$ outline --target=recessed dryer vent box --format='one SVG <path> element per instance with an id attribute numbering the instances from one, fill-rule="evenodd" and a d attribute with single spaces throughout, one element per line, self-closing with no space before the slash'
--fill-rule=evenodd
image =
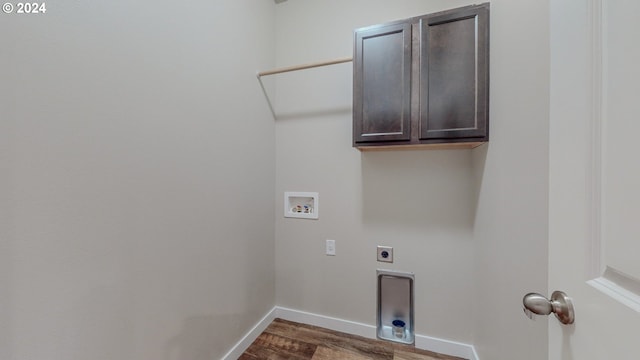
<path id="1" fill-rule="evenodd" d="M 377 329 L 377 337 L 380 339 L 409 344 L 414 344 L 415 339 L 414 324 L 414 273 L 377 269 L 378 294 Z"/>
<path id="2" fill-rule="evenodd" d="M 284 197 L 284 217 L 314 219 L 318 219 L 319 211 L 318 192 L 285 192 Z"/>

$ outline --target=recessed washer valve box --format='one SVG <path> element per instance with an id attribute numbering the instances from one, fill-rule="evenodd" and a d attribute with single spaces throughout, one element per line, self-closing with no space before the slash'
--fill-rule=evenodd
<path id="1" fill-rule="evenodd" d="M 318 192 L 285 192 L 284 197 L 284 217 L 312 219 L 318 219 L 319 215 L 319 209 Z"/>

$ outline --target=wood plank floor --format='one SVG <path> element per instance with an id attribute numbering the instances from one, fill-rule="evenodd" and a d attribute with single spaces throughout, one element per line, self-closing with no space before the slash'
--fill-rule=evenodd
<path id="1" fill-rule="evenodd" d="M 419 349 L 412 346 L 386 341 L 370 339 L 313 326 L 280 319 L 275 319 L 267 328 L 249 347 L 238 360 L 254 360 L 258 359 L 279 360 L 287 359 L 300 360 L 463 360 L 460 358 L 447 356 Z"/>

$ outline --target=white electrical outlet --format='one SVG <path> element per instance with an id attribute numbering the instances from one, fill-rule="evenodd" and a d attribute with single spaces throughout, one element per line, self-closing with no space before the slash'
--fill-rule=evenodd
<path id="1" fill-rule="evenodd" d="M 337 255 L 336 254 L 336 247 L 335 240 L 328 240 L 330 239 L 326 240 L 326 255 L 333 256 Z"/>
<path id="2" fill-rule="evenodd" d="M 388 246 L 378 246 L 377 249 L 377 261 L 382 262 L 387 262 L 392 263 L 393 261 L 393 248 Z"/>

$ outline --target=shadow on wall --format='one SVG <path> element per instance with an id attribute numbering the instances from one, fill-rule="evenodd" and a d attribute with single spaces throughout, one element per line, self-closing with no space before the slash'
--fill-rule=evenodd
<path id="1" fill-rule="evenodd" d="M 336 107 L 338 108 L 315 110 L 308 110 L 304 112 L 296 112 L 284 113 L 280 114 L 276 113 L 276 120 L 282 121 L 283 120 L 299 120 L 305 118 L 321 118 L 333 116 L 347 116 L 351 115 L 352 111 L 352 107 Z"/>
<path id="2" fill-rule="evenodd" d="M 11 267 L 13 258 L 13 254 L 8 241 L 3 241 L 0 241 L 0 324 L 4 324 L 0 328 L 0 359 L 12 359 L 12 355 L 11 350 L 13 342 L 11 328 L 14 323 L 12 319 L 13 303 L 11 287 L 12 287 L 11 278 L 12 271 Z M 11 239 L 8 237 L 3 237 L 4 233 L 0 229 L 0 239 Z M 7 225 L 4 229 L 8 229 Z"/>
<path id="3" fill-rule="evenodd" d="M 327 116 L 340 116 L 351 113 L 352 101 L 352 67 L 351 62 L 284 73 L 262 78 L 262 88 L 266 103 L 270 102 L 273 107 L 274 115 L 277 120 L 308 118 L 319 118 Z"/>
<path id="4" fill-rule="evenodd" d="M 208 299 L 204 302 L 211 305 L 213 313 L 190 316 L 184 319 L 179 333 L 167 341 L 164 346 L 163 360 L 204 360 L 221 359 L 230 348 L 245 335 L 248 330 L 274 306 L 274 301 L 269 301 L 265 303 L 265 299 L 272 299 L 274 295 L 273 281 L 257 275 L 266 271 L 261 261 L 266 250 L 261 248 L 257 245 L 245 243 L 245 251 L 235 250 L 238 257 L 232 270 L 237 276 L 233 282 L 240 287 L 235 289 L 232 285 L 223 285 L 212 276 L 206 276 L 212 281 L 217 284 L 215 293 L 207 295 L 194 293 L 187 293 L 183 296 L 204 296 Z M 225 268 L 215 275 L 228 277 L 229 268 Z M 245 279 L 237 283 L 235 281 L 238 279 Z M 215 313 L 220 311 L 227 311 L 223 313 Z M 242 229 L 237 231 L 242 234 Z"/>
<path id="5" fill-rule="evenodd" d="M 484 176 L 486 160 L 490 144 L 486 144 L 476 148 L 472 150 L 472 163 L 474 182 L 473 186 L 474 190 L 474 224 L 475 222 L 475 214 L 477 213 Z"/>
<path id="6" fill-rule="evenodd" d="M 575 332 L 575 324 L 570 325 L 562 327 L 562 359 L 569 360 L 574 360 L 574 357 L 571 344 L 571 339 Z"/>
<path id="7" fill-rule="evenodd" d="M 237 334 L 242 331 L 238 328 L 238 318 L 232 315 L 220 316 L 206 315 L 208 316 L 193 316 L 185 319 L 181 333 L 170 339 L 165 345 L 164 360 L 210 360 L 222 357 L 229 346 L 228 334 Z"/>
<path id="8" fill-rule="evenodd" d="M 363 224 L 400 224 L 408 227 L 458 229 L 472 229 L 477 205 L 477 171 L 474 171 L 472 152 L 468 150 L 410 150 L 365 152 L 361 153 L 363 187 Z"/>

